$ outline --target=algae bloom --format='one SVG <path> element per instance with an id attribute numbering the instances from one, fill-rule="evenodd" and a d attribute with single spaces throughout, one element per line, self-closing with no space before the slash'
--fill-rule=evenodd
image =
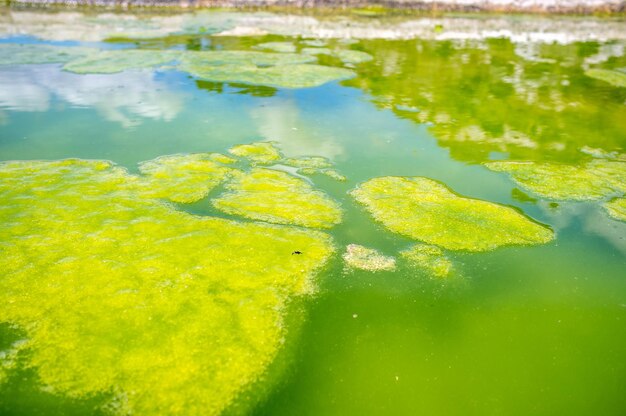
<path id="1" fill-rule="evenodd" d="M 280 53 L 249 51 L 197 51 L 175 50 L 130 49 L 101 50 L 77 47 L 66 47 L 46 45 L 20 45 L 16 44 L 0 45 L 0 64 L 23 64 L 64 63 L 64 70 L 80 74 L 113 73 L 136 69 L 153 69 L 171 63 L 166 69 L 177 69 L 188 73 L 195 77 L 216 82 L 227 82 L 269 86 L 284 88 L 305 88 L 316 87 L 328 82 L 348 79 L 354 77 L 355 73 L 347 69 L 314 64 L 317 57 L 305 54 L 289 53 L 293 51 L 281 43 L 268 43 L 270 49 L 281 49 L 287 53 Z"/>
<path id="2" fill-rule="evenodd" d="M 332 163 L 327 158 L 316 156 L 304 156 L 306 157 L 292 158 L 288 158 L 281 160 L 280 164 L 298 168 L 297 172 L 304 175 L 314 175 L 319 174 L 324 175 L 334 180 L 342 182 L 346 180 L 346 177 L 336 170 L 332 168 Z"/>
<path id="3" fill-rule="evenodd" d="M 363 204 L 373 217 L 392 231 L 424 242 L 452 250 L 484 251 L 507 245 L 526 245 L 547 243 L 554 238 L 553 232 L 546 227 L 536 223 L 512 208 L 484 201 L 462 197 L 455 194 L 443 185 L 431 179 L 420 177 L 381 177 L 368 180 L 350 193 L 359 202 Z"/>
<path id="4" fill-rule="evenodd" d="M 233 170 L 222 165 L 217 161 L 230 163 L 235 161 L 221 154 L 201 153 L 203 154 L 179 155 L 173 155 L 163 156 L 153 160 L 140 163 L 139 170 L 145 175 L 141 182 L 143 193 L 147 196 L 155 198 L 166 198 L 178 203 L 191 203 L 206 197 L 210 191 L 224 180 L 229 173 Z"/>
<path id="5" fill-rule="evenodd" d="M 92 53 L 84 57 L 73 60 L 65 64 L 64 69 L 71 72 L 88 74 L 97 73 L 116 73 L 131 69 L 150 68 L 162 65 L 177 60 L 182 53 L 178 51 L 140 50 L 105 50 Z"/>
<path id="6" fill-rule="evenodd" d="M 171 156 L 142 164 L 142 170 L 153 178 L 165 173 L 165 187 L 152 196 L 147 196 L 141 178 L 109 162 L 80 160 L 0 162 L 1 223 L 0 234 L 0 320 L 24 331 L 26 340 L 0 356 L 0 382 L 8 376 L 18 361 L 34 370 L 46 391 L 73 398 L 110 397 L 105 409 L 115 414 L 162 415 L 167 414 L 218 415 L 247 400 L 245 392 L 262 379 L 282 347 L 286 334 L 287 307 L 296 298 L 313 293 L 315 274 L 334 251 L 329 236 L 315 231 L 197 216 L 176 210 L 154 198 L 187 178 L 196 183 L 197 176 L 210 175 L 214 168 L 204 156 Z M 196 199 L 183 188 L 181 199 Z M 293 250 L 301 250 L 304 254 L 292 257 Z M 178 167 L 186 173 L 171 175 Z M 223 175 L 216 167 L 215 176 Z"/>
<path id="7" fill-rule="evenodd" d="M 93 53 L 93 49 L 81 47 L 66 47 L 35 44 L 0 44 L 0 65 L 42 64 L 51 63 L 64 63 L 84 56 Z"/>
<path id="8" fill-rule="evenodd" d="M 610 216 L 616 219 L 626 222 L 626 197 L 617 198 L 609 202 L 607 202 L 604 206 Z"/>
<path id="9" fill-rule="evenodd" d="M 575 200 L 579 201 L 600 199 L 611 194 L 626 192 L 626 162 L 607 160 L 594 160 L 584 165 L 579 166 L 550 163 L 502 161 L 486 163 L 485 166 L 491 170 L 508 173 L 518 185 L 542 197 L 559 200 Z"/>
<path id="10" fill-rule="evenodd" d="M 197 52 L 184 54 L 179 68 L 199 78 L 217 82 L 233 82 L 257 85 L 264 85 L 285 88 L 305 88 L 316 87 L 331 81 L 343 80 L 354 77 L 355 73 L 346 69 L 312 64 L 317 58 L 308 55 L 289 53 L 273 53 L 238 51 L 221 51 L 219 52 Z"/>
<path id="11" fill-rule="evenodd" d="M 396 267 L 396 261 L 394 257 L 386 256 L 374 249 L 355 244 L 351 244 L 346 247 L 346 251 L 343 256 L 346 265 L 350 268 L 376 272 L 377 271 L 393 271 Z"/>
<path id="12" fill-rule="evenodd" d="M 281 224 L 290 224 L 316 228 L 329 228 L 341 221 L 342 211 L 339 205 L 325 194 L 312 188 L 310 184 L 301 179 L 292 176 L 284 172 L 263 168 L 254 168 L 248 173 L 237 174 L 225 187 L 230 191 L 211 201 L 215 207 L 227 213 L 238 215 L 252 219 Z"/>
<path id="13" fill-rule="evenodd" d="M 413 266 L 424 269 L 433 276 L 439 278 L 447 278 L 453 271 L 453 264 L 445 255 L 442 249 L 436 246 L 425 244 L 415 244 L 409 248 L 400 252 L 400 255 L 408 261 Z"/>
<path id="14" fill-rule="evenodd" d="M 256 143 L 244 144 L 235 146 L 229 149 L 229 153 L 239 157 L 247 159 L 252 163 L 266 165 L 279 161 L 282 157 L 280 152 L 271 142 L 254 142 Z"/>

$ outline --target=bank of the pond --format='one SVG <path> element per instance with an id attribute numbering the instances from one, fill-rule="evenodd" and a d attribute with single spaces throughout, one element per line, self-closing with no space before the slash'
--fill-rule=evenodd
<path id="1" fill-rule="evenodd" d="M 519 13 L 564 14 L 612 14 L 623 13 L 626 9 L 626 2 L 622 0 L 6 0 L 5 4 L 12 5 L 37 6 L 49 7 L 53 6 L 123 8 L 221 8 L 264 7 L 289 7 L 306 8 L 317 7 L 361 9 L 361 13 L 375 15 L 387 9 L 399 9 L 435 12 L 496 12 Z"/>

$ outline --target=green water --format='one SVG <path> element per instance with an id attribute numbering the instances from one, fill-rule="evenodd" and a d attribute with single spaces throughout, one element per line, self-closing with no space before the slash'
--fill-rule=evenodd
<path id="1" fill-rule="evenodd" d="M 270 362 L 255 361 L 264 373 L 242 387 L 226 412 L 265 415 L 555 415 L 623 415 L 626 411 L 626 223 L 608 215 L 602 204 L 621 193 L 617 191 L 589 201 L 556 200 L 538 195 L 514 182 L 507 174 L 490 170 L 482 164 L 494 160 L 518 160 L 579 166 L 607 158 L 626 164 L 618 155 L 626 152 L 626 88 L 584 74 L 592 67 L 622 73 L 626 67 L 623 41 L 528 42 L 489 37 L 475 40 L 391 39 L 323 39 L 323 48 L 367 52 L 372 60 L 347 64 L 336 54 L 320 54 L 316 64 L 354 71 L 354 76 L 307 88 L 286 88 L 272 79 L 264 85 L 202 79 L 174 65 L 100 73 L 79 74 L 63 70 L 63 63 L 0 65 L 0 160 L 56 160 L 70 158 L 108 160 L 138 175 L 138 163 L 165 155 L 210 152 L 226 154 L 233 145 L 271 140 L 286 157 L 323 156 L 347 179 L 341 182 L 321 174 L 299 176 L 342 206 L 342 222 L 323 232 L 332 237 L 334 252 L 314 278 L 316 288 L 295 300 L 282 316 L 280 347 Z M 147 358 L 133 371 L 113 365 L 110 385 L 95 383 L 105 364 L 94 361 L 77 371 L 72 360 L 59 355 L 66 316 L 79 316 L 76 339 L 62 342 L 83 351 L 85 340 L 99 346 L 99 338 L 119 333 L 120 359 L 139 350 L 128 347 L 133 332 L 123 320 L 110 320 L 96 289 L 83 304 L 79 290 L 62 280 L 57 283 L 68 302 L 31 299 L 29 307 L 0 310 L 0 352 L 40 329 L 36 320 L 28 328 L 15 324 L 32 316 L 45 316 L 47 332 L 19 353 L 16 363 L 0 368 L 0 415 L 82 415 L 132 412 L 132 391 L 118 391 L 124 385 L 145 395 L 153 391 L 164 404 L 140 407 L 144 414 L 213 414 L 189 406 L 188 397 L 214 397 L 212 375 L 200 379 L 187 391 L 162 391 Z M 443 280 L 403 262 L 399 254 L 415 241 L 387 229 L 348 193 L 360 184 L 380 176 L 417 176 L 438 180 L 459 195 L 508 206 L 555 231 L 555 239 L 544 244 L 506 246 L 482 252 L 445 250 L 455 272 Z M 291 42 L 298 53 L 315 39 L 298 35 L 220 36 L 191 22 L 181 33 L 132 37 L 128 35 L 89 41 L 73 32 L 62 39 L 44 35 L 39 26 L 16 37 L 9 29 L 1 44 L 45 44 L 60 47 L 194 51 L 262 51 L 254 46 L 267 42 Z M 168 210 L 145 213 L 181 230 L 196 224 L 168 217 L 172 211 L 229 219 L 248 225 L 251 219 L 218 211 L 211 201 L 224 192 L 223 183 L 193 203 L 167 203 Z M 346 269 L 342 257 L 348 244 L 359 244 L 397 258 L 396 270 L 375 272 Z M 240 266 L 229 256 L 208 265 L 223 273 L 263 272 L 265 265 L 283 261 L 264 242 L 246 235 L 255 265 Z M 197 245 L 169 246 L 168 266 L 183 274 L 202 261 L 205 239 Z M 21 290 L 43 295 L 49 292 L 37 273 L 53 270 L 37 256 Z M 23 222 L 38 220 L 42 230 L 51 226 L 42 212 L 65 219 L 54 208 L 56 195 Z M 229 342 L 216 343 L 201 354 L 239 358 Z M 201 327 L 208 317 L 185 310 L 188 293 L 169 299 Z M 172 351 L 181 355 L 181 374 L 194 364 L 185 354 L 194 347 L 190 339 Z M 108 277 L 87 270 L 71 277 L 102 283 L 104 295 Z M 264 290 L 265 279 L 233 299 L 235 305 Z M 117 237 L 134 250 L 142 236 L 123 230 Z M 281 241 L 299 233 L 280 225 L 267 231 Z M 68 239 L 50 240 L 50 251 L 77 250 Z M 15 241 L 6 237 L 12 225 L 5 223 L 1 249 L 6 257 Z M 130 397 L 130 408 L 103 405 L 116 396 Z M 42 185 L 32 171 L 23 178 L 24 190 Z M 227 321 L 208 324 L 205 331 L 230 331 Z M 261 341 L 279 335 L 264 331 L 255 353 L 271 347 Z M 119 219 L 106 205 L 97 211 L 98 217 Z M 165 323 L 156 333 L 168 338 L 174 331 Z M 121 280 L 134 258 L 127 256 L 119 274 Z M 139 231 L 158 240 L 160 230 Z M 13 199 L 5 189 L 0 205 Z M 101 356 L 86 347 L 85 358 Z M 79 225 L 67 226 L 67 232 L 81 232 Z M 190 321 L 172 321 L 185 330 Z M 8 281 L 13 272 L 3 271 L 0 278 Z M 244 359 L 238 371 L 251 371 Z M 159 343 L 149 351 L 159 358 Z M 31 202 L 19 208 L 30 214 Z M 266 311 L 280 310 L 268 302 Z M 244 160 L 236 168 L 248 169 Z M 276 274 L 289 268 L 277 266 Z"/>

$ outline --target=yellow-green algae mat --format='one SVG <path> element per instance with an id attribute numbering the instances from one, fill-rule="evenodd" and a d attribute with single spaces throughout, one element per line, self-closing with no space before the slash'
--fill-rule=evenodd
<path id="1" fill-rule="evenodd" d="M 581 165 L 566 165 L 562 164 L 515 161 L 506 161 L 485 163 L 486 167 L 494 171 L 505 172 L 521 187 L 539 196 L 549 199 L 579 201 L 599 200 L 616 195 L 622 196 L 607 202 L 603 205 L 610 216 L 618 220 L 626 221 L 626 207 L 624 196 L 626 192 L 626 163 L 621 159 L 622 155 L 617 155 L 616 160 L 596 159 Z"/>
<path id="2" fill-rule="evenodd" d="M 351 192 L 352 196 L 359 202 L 363 204 L 373 217 L 392 231 L 411 238 L 451 250 L 484 251 L 507 245 L 526 245 L 547 243 L 555 237 L 552 230 L 533 221 L 512 208 L 484 201 L 462 197 L 455 194 L 439 182 L 424 177 L 378 177 L 365 182 Z"/>
<path id="3" fill-rule="evenodd" d="M 224 212 L 258 220 L 281 224 L 291 224 L 317 228 L 329 228 L 341 221 L 342 211 L 339 205 L 323 193 L 315 190 L 304 180 L 294 177 L 284 172 L 263 168 L 254 168 L 248 173 L 239 173 L 235 175 L 233 180 L 226 185 L 228 192 L 213 200 L 213 205 Z"/>
<path id="4" fill-rule="evenodd" d="M 5 369 L 12 366 L 18 353 L 30 368 L 34 368 L 42 385 L 50 392 L 75 398 L 110 394 L 113 398 L 105 410 L 118 414 L 159 415 L 215 415 L 231 408 L 249 387 L 262 382 L 265 373 L 284 343 L 286 308 L 291 300 L 314 292 L 314 275 L 334 252 L 330 236 L 317 231 L 189 215 L 160 200 L 183 177 L 176 175 L 174 159 L 163 158 L 141 165 L 148 176 L 135 176 L 109 162 L 76 160 L 54 161 L 20 161 L 0 163 L 0 298 L 0 320 L 20 328 L 26 335 L 26 340 L 5 354 Z M 225 158 L 193 155 L 180 166 L 195 166 L 195 175 L 224 175 L 214 163 Z M 174 200 L 193 200 L 207 193 L 205 189 L 193 196 L 183 192 Z M 291 255 L 297 249 L 302 255 Z"/>
<path id="5" fill-rule="evenodd" d="M 282 88 L 308 88 L 320 86 L 328 82 L 348 79 L 354 77 L 355 73 L 349 69 L 316 64 L 317 58 L 311 55 L 294 53 L 278 53 L 254 51 L 198 51 L 176 50 L 128 49 L 99 50 L 92 48 L 28 44 L 0 44 L 0 65 L 56 63 L 64 63 L 63 70 L 80 74 L 108 74 L 141 69 L 177 69 L 188 73 L 195 77 L 216 82 L 228 82 L 270 86 Z"/>

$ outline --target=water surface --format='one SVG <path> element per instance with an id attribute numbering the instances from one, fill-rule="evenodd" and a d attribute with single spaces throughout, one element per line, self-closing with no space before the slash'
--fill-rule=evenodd
<path id="1" fill-rule="evenodd" d="M 551 199 L 526 188 L 505 173 L 488 169 L 484 164 L 491 161 L 523 161 L 583 167 L 602 159 L 624 163 L 626 140 L 626 86 L 590 76 L 590 69 L 609 70 L 625 78 L 624 34 L 617 30 L 602 38 L 571 33 L 572 37 L 537 37 L 539 20 L 527 19 L 527 37 L 494 31 L 488 18 L 480 35 L 462 36 L 450 24 L 432 26 L 424 37 L 412 32 L 407 37 L 379 30 L 386 20 L 356 20 L 356 28 L 372 24 L 372 37 L 336 30 L 289 33 L 279 24 L 251 33 L 261 14 L 159 16 L 148 19 L 110 15 L 81 15 L 72 23 L 62 15 L 12 13 L 13 24 L 4 22 L 0 46 L 14 44 L 114 50 L 271 52 L 262 44 L 285 41 L 300 56 L 305 48 L 326 48 L 329 53 L 314 53 L 311 64 L 354 72 L 309 88 L 289 88 L 274 79 L 254 82 L 249 78 L 226 82 L 195 74 L 174 63 L 103 73 L 70 73 L 61 62 L 0 64 L 0 160 L 105 159 L 138 175 L 138 164 L 164 155 L 209 152 L 226 154 L 231 146 L 271 140 L 285 157 L 322 156 L 347 180 L 341 182 L 322 174 L 295 175 L 342 206 L 341 223 L 323 231 L 334 248 L 314 278 L 315 290 L 289 289 L 298 296 L 280 322 L 280 345 L 254 382 L 245 385 L 226 412 L 266 415 L 427 414 L 533 414 L 620 415 L 626 413 L 626 223 L 608 215 L 604 203 L 623 194 L 617 191 L 586 200 Z M 554 231 L 554 239 L 544 244 L 505 246 L 482 252 L 446 250 L 456 272 L 443 280 L 403 262 L 399 253 L 415 242 L 378 224 L 349 192 L 362 183 L 381 176 L 425 177 L 441 182 L 457 194 L 510 207 Z M 133 410 L 132 392 L 115 390 L 123 383 L 150 391 L 150 372 L 132 371 L 112 384 L 79 391 L 54 380 L 75 380 L 78 387 L 97 373 L 86 368 L 66 377 L 40 354 L 60 339 L 50 336 L 19 350 L 19 358 L 0 368 L 0 413 L 8 415 L 89 414 L 127 413 Z M 375 272 L 345 268 L 342 258 L 348 244 L 359 244 L 397 258 L 396 270 Z M 227 218 L 248 225 L 253 219 L 221 212 L 210 202 L 226 190 L 222 184 L 192 203 L 167 202 L 168 209 L 201 217 Z M 9 361 L 16 340 L 28 340 L 31 329 L 16 325 L 17 316 L 0 314 L 0 360 Z M 79 329 L 99 339 L 119 330 L 122 344 L 132 336 L 123 319 L 100 331 L 98 315 L 92 327 Z M 175 406 L 187 393 L 175 391 L 160 409 L 161 413 L 201 414 L 198 409 Z M 364 51 L 372 59 L 349 62 L 336 51 Z M 88 22 L 115 29 L 114 35 L 98 36 L 86 29 Z M 36 267 L 25 285 L 40 294 Z M 228 357 L 229 342 L 215 342 L 213 351 Z M 172 255 L 185 257 L 188 246 L 173 247 Z M 68 304 L 68 313 L 87 314 L 91 311 Z M 266 246 L 250 240 L 261 260 Z M 295 168 L 279 163 L 271 168 L 295 173 Z M 191 339 L 180 346 L 183 356 L 192 348 Z M 284 225 L 276 233 L 300 233 Z M 598 21 L 565 22 L 584 27 Z M 140 235 L 123 235 L 133 245 Z M 1 250 L 10 251 L 6 232 Z M 198 393 L 214 387 L 197 383 Z M 203 245 L 196 245 L 194 256 L 202 256 Z M 162 334 L 173 333 L 164 320 Z M 0 204 L 8 202 L 9 193 L 0 195 Z M 67 34 L 50 29 L 67 26 Z M 31 264 L 47 267 L 36 257 Z"/>

